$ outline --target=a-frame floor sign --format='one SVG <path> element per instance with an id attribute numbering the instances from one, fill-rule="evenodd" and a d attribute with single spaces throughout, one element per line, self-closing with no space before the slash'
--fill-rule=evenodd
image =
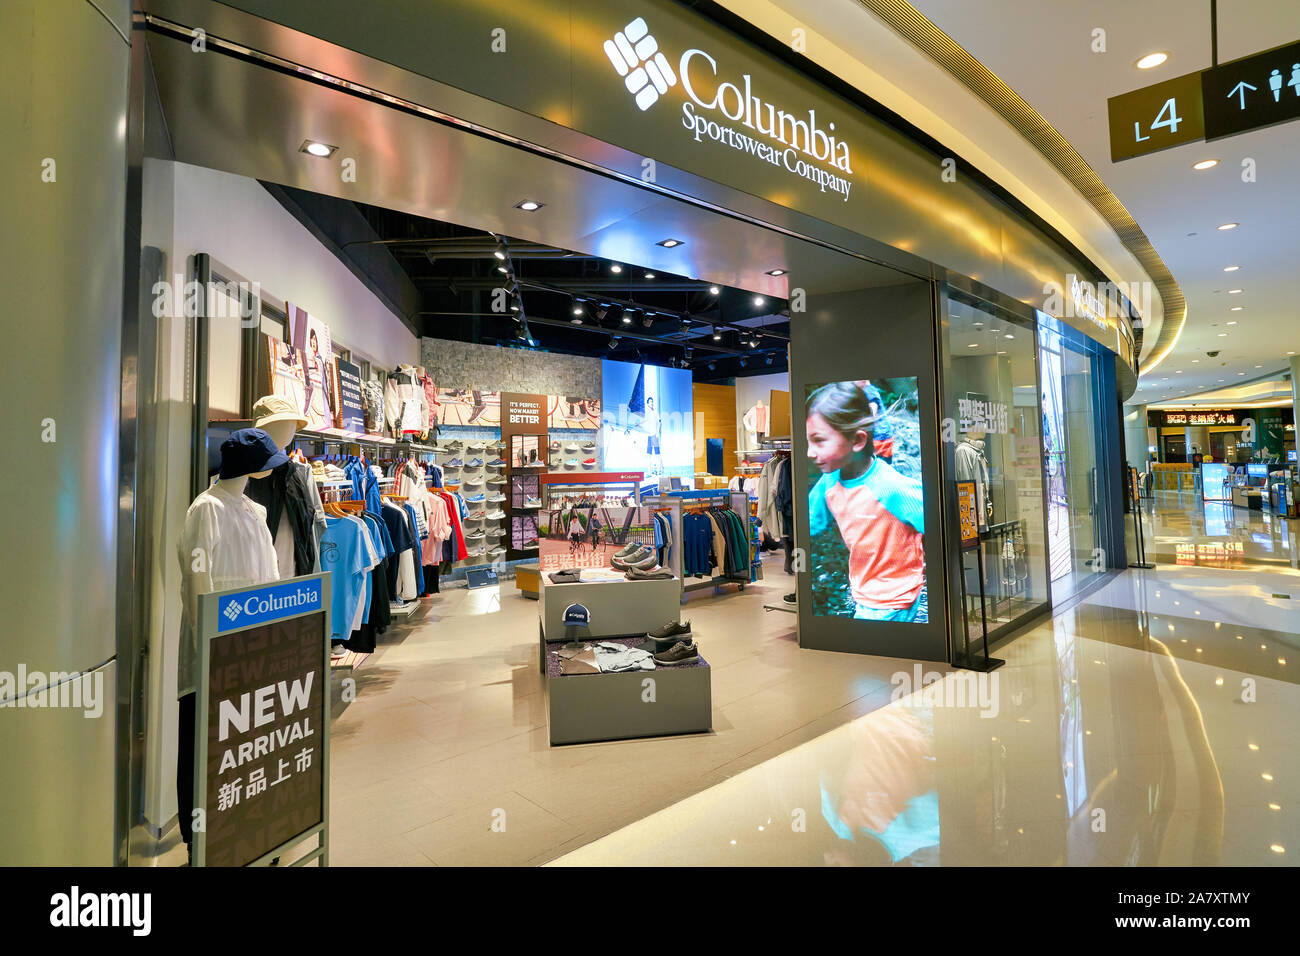
<path id="1" fill-rule="evenodd" d="M 328 865 L 330 666 L 330 582 L 328 574 L 312 574 L 250 588 L 198 595 L 200 670 L 196 704 L 193 866 L 266 866 L 303 841 L 316 838 L 317 846 L 292 864 Z"/>

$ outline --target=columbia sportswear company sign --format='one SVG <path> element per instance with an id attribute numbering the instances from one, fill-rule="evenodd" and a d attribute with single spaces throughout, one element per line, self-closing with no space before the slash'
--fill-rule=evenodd
<path id="1" fill-rule="evenodd" d="M 731 79 L 721 78 L 719 62 L 704 49 L 685 49 L 674 65 L 659 45 L 643 17 L 637 17 L 603 44 L 605 54 L 641 112 L 650 111 L 670 89 L 680 83 L 687 99 L 682 105 L 681 125 L 697 144 L 708 139 L 748 155 L 754 162 L 764 162 L 815 185 L 822 192 L 837 193 L 847 203 L 853 185 L 849 146 L 835 135 L 835 123 L 818 119 L 815 108 L 787 110 L 762 99 L 762 90 L 754 90 L 750 73 Z"/>
<path id="2" fill-rule="evenodd" d="M 284 617 L 320 610 L 322 606 L 319 579 L 300 582 L 292 582 L 242 591 L 222 601 L 218 612 L 218 633 L 268 622 Z"/>

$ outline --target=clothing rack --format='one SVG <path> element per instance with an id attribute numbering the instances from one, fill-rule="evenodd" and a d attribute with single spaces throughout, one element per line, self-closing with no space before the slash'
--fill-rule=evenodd
<path id="1" fill-rule="evenodd" d="M 747 494 L 725 489 L 675 492 L 643 499 L 643 503 L 656 512 L 668 512 L 672 537 L 669 567 L 682 583 L 683 592 L 712 588 L 717 592 L 724 584 L 737 584 L 742 592 L 751 579 L 752 549 L 753 530 Z M 711 504 L 721 504 L 731 510 L 741 519 L 745 539 L 750 545 L 750 553 L 746 553 L 743 572 L 725 573 L 709 578 L 685 578 L 683 574 L 683 551 L 682 516 L 696 505 L 706 507 Z"/>

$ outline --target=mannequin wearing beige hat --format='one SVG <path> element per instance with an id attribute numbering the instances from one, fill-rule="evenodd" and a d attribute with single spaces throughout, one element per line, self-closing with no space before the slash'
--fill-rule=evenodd
<path id="1" fill-rule="evenodd" d="M 266 508 L 267 526 L 272 536 L 278 560 L 279 575 L 282 580 L 311 572 L 318 569 L 318 546 L 317 519 L 323 525 L 320 497 L 309 467 L 291 459 L 274 469 L 267 477 L 250 479 L 245 494 Z M 254 426 L 267 432 L 278 448 L 287 448 L 295 438 L 297 430 L 307 424 L 307 420 L 289 399 L 275 394 L 259 399 L 254 406 Z"/>

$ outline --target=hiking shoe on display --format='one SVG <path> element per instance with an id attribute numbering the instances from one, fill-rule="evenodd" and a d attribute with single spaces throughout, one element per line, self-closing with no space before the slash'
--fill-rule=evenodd
<path id="1" fill-rule="evenodd" d="M 481 556 L 485 554 L 485 547 L 477 547 L 468 549 L 467 556 Z"/>
<path id="2" fill-rule="evenodd" d="M 625 560 L 627 567 L 623 570 L 640 570 L 645 571 L 655 567 L 658 565 L 657 553 L 652 549 L 647 549 L 646 555 L 638 560 L 636 558 Z"/>
<path id="3" fill-rule="evenodd" d="M 537 549 L 539 546 L 537 539 L 531 539 L 522 543 L 522 549 L 526 550 Z"/>
<path id="4" fill-rule="evenodd" d="M 466 539 L 470 539 L 475 540 L 485 538 L 485 532 L 481 529 L 469 533 L 465 535 Z"/>
<path id="5" fill-rule="evenodd" d="M 470 513 L 467 520 L 482 520 L 486 517 L 486 513 L 482 510 L 477 510 Z"/>
<path id="6" fill-rule="evenodd" d="M 495 527 L 486 532 L 488 537 L 495 538 L 501 538 L 506 532 L 500 527 Z"/>
<path id="7" fill-rule="evenodd" d="M 503 485 L 507 483 L 507 479 L 501 476 L 497 476 L 489 479 L 487 479 L 487 483 L 493 485 Z"/>
<path id="8" fill-rule="evenodd" d="M 481 442 L 477 442 L 467 445 L 466 450 L 470 452 L 483 452 L 485 449 L 485 443 Z"/>
<path id="9" fill-rule="evenodd" d="M 592 451 L 597 447 L 595 441 L 586 441 L 581 444 L 581 449 L 588 451 Z"/>
<path id="10" fill-rule="evenodd" d="M 507 500 L 505 495 L 499 493 L 495 493 L 489 496 L 485 499 L 489 502 L 503 502 Z M 482 500 L 482 496 L 480 496 L 478 500 Z"/>
<path id="11" fill-rule="evenodd" d="M 683 638 L 690 639 L 692 634 L 691 625 L 689 621 L 669 622 L 647 633 L 646 638 L 663 641 L 671 639 L 670 643 L 665 645 L 665 649 Z"/>
<path id="12" fill-rule="evenodd" d="M 579 461 L 575 458 L 571 458 L 566 461 L 566 467 L 575 468 L 579 466 Z"/>
<path id="13" fill-rule="evenodd" d="M 561 447 L 561 442 L 557 441 L 552 441 L 549 446 L 551 451 L 559 450 Z"/>
<path id="14" fill-rule="evenodd" d="M 481 476 L 476 477 L 470 476 L 462 479 L 462 484 L 466 486 L 482 485 L 484 480 Z"/>
<path id="15" fill-rule="evenodd" d="M 486 463 L 487 467 L 498 468 L 503 467 L 506 463 L 499 457 Z"/>
<path id="16" fill-rule="evenodd" d="M 790 605 L 797 605 L 797 593 L 791 593 L 783 596 L 783 602 Z"/>
<path id="17" fill-rule="evenodd" d="M 570 443 L 565 446 L 564 451 L 575 452 L 579 450 L 579 446 L 575 441 L 574 443 Z"/>
<path id="18" fill-rule="evenodd" d="M 460 440 L 451 440 L 446 443 L 446 448 L 453 451 L 461 449 L 462 443 Z"/>
<path id="19" fill-rule="evenodd" d="M 583 466 L 588 468 L 596 466 L 596 459 L 593 457 L 586 459 L 582 462 Z"/>
<path id="20" fill-rule="evenodd" d="M 458 458 L 454 458 L 442 464 L 444 468 L 460 468 L 463 464 L 462 460 Z"/>
<path id="21" fill-rule="evenodd" d="M 611 566 L 618 570 L 626 571 L 634 567 L 645 568 L 651 566 L 644 563 L 648 557 L 652 562 L 655 558 L 654 550 L 641 545 L 637 550 L 625 555 L 611 557 Z"/>
<path id="22" fill-rule="evenodd" d="M 470 468 L 483 468 L 483 460 L 480 458 L 475 458 L 467 463 L 465 467 Z"/>
<path id="23" fill-rule="evenodd" d="M 485 517 L 489 520 L 500 520 L 506 517 L 505 513 L 500 509 L 496 509 L 487 513 Z"/>
<path id="24" fill-rule="evenodd" d="M 534 497 L 528 497 L 525 501 L 524 507 L 530 509 L 541 508 L 542 502 L 540 498 Z"/>
<path id="25" fill-rule="evenodd" d="M 507 552 L 504 547 L 495 547 L 486 552 L 493 557 L 499 557 L 504 556 Z"/>
<path id="26" fill-rule="evenodd" d="M 667 650 L 654 653 L 653 658 L 657 665 L 670 665 L 694 662 L 699 660 L 698 650 L 692 639 L 679 641 Z"/>
<path id="27" fill-rule="evenodd" d="M 623 558 L 634 551 L 638 550 L 643 546 L 641 542 L 637 541 L 631 541 L 618 551 L 613 556 Z"/>
<path id="28" fill-rule="evenodd" d="M 465 498 L 466 502 L 484 502 L 484 496 L 481 492 L 480 494 L 469 496 Z"/>

